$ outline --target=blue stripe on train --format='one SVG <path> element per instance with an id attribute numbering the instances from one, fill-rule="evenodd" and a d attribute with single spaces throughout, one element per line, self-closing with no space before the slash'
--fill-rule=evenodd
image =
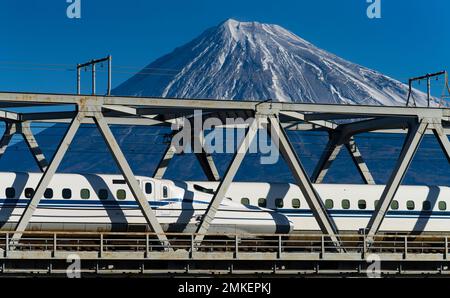
<path id="1" fill-rule="evenodd" d="M 135 201 L 102 200 L 63 199 L 42 199 L 39 204 L 41 206 L 64 207 L 70 206 L 75 207 L 84 207 L 93 206 L 102 207 L 106 206 L 123 207 L 139 207 L 138 203 Z M 176 198 L 169 199 L 165 199 L 162 201 L 147 201 L 153 209 L 154 208 L 168 205 L 168 204 L 177 202 L 192 203 L 206 205 L 209 203 L 207 202 L 196 200 L 188 201 Z M 29 203 L 30 199 L 0 199 L 0 207 L 25 207 Z"/>

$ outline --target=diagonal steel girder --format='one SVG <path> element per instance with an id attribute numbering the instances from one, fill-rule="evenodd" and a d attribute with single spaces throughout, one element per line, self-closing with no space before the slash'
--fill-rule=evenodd
<path id="1" fill-rule="evenodd" d="M 311 178 L 313 183 L 322 183 L 322 182 L 332 163 L 335 160 L 341 149 L 343 144 L 336 143 L 339 138 L 335 136 L 340 133 L 335 133 L 335 130 L 341 127 L 336 124 L 325 120 L 320 120 L 310 119 L 310 114 L 306 115 L 299 112 L 279 112 L 283 115 L 319 126 L 327 128 L 330 135 L 330 138 L 324 151 L 322 154 L 318 164 L 315 168 Z M 350 154 L 363 180 L 367 184 L 376 184 L 366 163 L 365 162 L 353 137 L 348 140 L 350 141 L 345 142 L 345 146 Z"/>
<path id="2" fill-rule="evenodd" d="M 45 171 L 48 166 L 48 163 L 34 136 L 33 132 L 31 131 L 30 122 L 24 122 L 15 125 L 20 125 L 20 132 L 22 135 L 27 145 L 35 160 L 35 161 L 42 172 L 46 172 Z"/>
<path id="3" fill-rule="evenodd" d="M 338 229 L 326 210 L 324 204 L 319 195 L 314 188 L 310 180 L 308 175 L 288 138 L 288 137 L 276 115 L 268 115 L 269 124 L 267 129 L 274 143 L 278 145 L 280 153 L 290 169 L 296 181 L 316 220 L 323 233 L 329 237 L 337 249 L 341 247 L 341 242 L 338 236 Z"/>
<path id="4" fill-rule="evenodd" d="M 437 121 L 433 124 L 433 132 L 438 141 L 438 142 L 448 161 L 450 164 L 450 142 L 440 122 L 440 121 L 435 120 Z"/>
<path id="5" fill-rule="evenodd" d="M 251 144 L 257 133 L 259 124 L 259 116 L 256 116 L 256 118 L 252 119 L 245 135 L 237 149 L 215 192 L 197 229 L 195 239 L 196 242 L 202 242 L 219 208 L 221 203 L 225 196 L 246 154 Z"/>
<path id="6" fill-rule="evenodd" d="M 127 161 L 106 121 L 104 120 L 103 115 L 99 112 L 94 115 L 94 120 L 99 130 L 112 154 L 113 157 L 118 167 L 126 181 L 147 222 L 157 236 L 158 239 L 164 247 L 170 249 L 169 243 L 167 237 L 158 221 L 137 180 L 132 171 L 132 170 Z"/>
<path id="7" fill-rule="evenodd" d="M 365 184 L 373 185 L 376 184 L 374 179 L 357 145 L 356 144 L 354 137 L 352 136 L 348 142 L 345 145 L 351 156 L 354 163 L 355 164 L 358 171 Z"/>
<path id="8" fill-rule="evenodd" d="M 205 175 L 209 181 L 218 181 L 220 178 L 218 170 L 214 162 L 212 155 L 205 150 L 204 145 L 200 144 L 200 148 L 201 152 L 194 152 L 195 155 Z M 152 177 L 158 179 L 162 179 L 164 175 L 167 170 L 170 163 L 174 156 L 177 152 L 176 144 L 172 144 L 172 136 L 171 141 L 166 148 L 161 159 L 158 164 L 154 172 Z M 199 142 L 194 140 L 195 137 L 192 135 L 191 137 L 193 141 L 192 143 Z M 193 148 L 196 146 L 192 146 Z"/>
<path id="9" fill-rule="evenodd" d="M 380 228 L 383 220 L 394 197 L 401 183 L 422 140 L 429 125 L 429 120 L 425 118 L 410 124 L 407 136 L 402 149 L 398 160 L 388 181 L 372 216 L 366 228 L 367 239 L 371 241 Z"/>
<path id="10" fill-rule="evenodd" d="M 392 118 L 378 118 L 339 125 L 334 131 L 329 131 L 330 135 L 329 141 L 326 146 L 317 165 L 314 170 L 311 179 L 314 183 L 321 183 L 327 173 L 333 162 L 337 157 L 343 146 L 347 149 L 351 156 L 353 161 L 356 166 L 361 177 L 366 184 L 375 184 L 374 179 L 355 142 L 354 135 L 361 133 L 380 129 L 403 128 L 409 125 L 411 121 L 411 118 L 394 117 Z"/>
<path id="11" fill-rule="evenodd" d="M 328 171 L 332 164 L 335 160 L 340 152 L 343 146 L 347 149 L 361 177 L 366 184 L 375 184 L 374 179 L 357 146 L 355 140 L 353 136 L 347 141 L 343 143 L 339 141 L 339 137 L 331 136 L 320 158 L 318 163 L 315 168 L 311 177 L 311 181 L 314 183 L 322 183 Z M 333 131 L 329 133 L 333 135 Z"/>
<path id="12" fill-rule="evenodd" d="M 15 123 L 7 122 L 5 122 L 5 131 L 0 141 L 0 158 L 2 157 L 8 147 L 11 140 L 13 136 L 16 132 L 16 127 Z"/>
<path id="13" fill-rule="evenodd" d="M 38 166 L 43 173 L 48 165 L 47 161 L 36 140 L 31 130 L 29 122 L 11 122 L 7 121 L 9 122 L 5 122 L 5 131 L 0 141 L 0 159 L 7 149 L 12 138 L 14 134 L 21 134 L 35 161 Z"/>
<path id="14" fill-rule="evenodd" d="M 43 196 L 46 189 L 59 166 L 73 139 L 84 117 L 84 113 L 79 113 L 72 121 L 69 127 L 59 145 L 49 165 L 41 177 L 39 181 L 33 196 L 22 214 L 16 227 L 13 235 L 11 239 L 12 244 L 19 241 L 29 222 L 34 213 L 37 208 L 40 201 Z"/>
<path id="15" fill-rule="evenodd" d="M 153 178 L 158 179 L 162 179 L 168 167 L 170 162 L 174 156 L 176 152 L 176 147 L 171 142 L 166 148 L 166 149 L 159 163 L 152 176 Z"/>
<path id="16" fill-rule="evenodd" d="M 101 113 L 94 114 L 94 121 L 105 140 L 125 179 L 140 207 L 147 222 L 156 234 L 164 247 L 170 247 L 166 235 L 165 235 L 141 189 L 113 135 Z M 79 112 L 72 121 L 68 129 L 60 143 L 52 160 L 42 176 L 37 186 L 34 194 L 24 211 L 16 227 L 15 232 L 11 239 L 11 243 L 17 243 L 20 239 L 36 209 L 44 193 L 61 162 L 77 131 L 86 115 L 84 112 Z"/>

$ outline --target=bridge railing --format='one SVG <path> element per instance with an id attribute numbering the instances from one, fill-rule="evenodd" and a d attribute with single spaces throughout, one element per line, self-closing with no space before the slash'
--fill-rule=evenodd
<path id="1" fill-rule="evenodd" d="M 15 242 L 11 240 L 13 232 L 0 232 L 0 247 L 4 252 L 15 251 L 85 252 L 96 252 L 100 254 L 107 252 L 139 252 L 143 253 L 162 252 L 170 248 L 174 251 L 199 252 L 214 252 L 240 254 L 261 253 L 290 254 L 294 253 L 311 254 L 353 253 L 368 254 L 374 253 L 379 254 L 402 254 L 406 256 L 410 254 L 440 254 L 447 257 L 449 235 L 379 235 L 369 240 L 364 235 L 344 234 L 339 236 L 342 244 L 340 250 L 336 249 L 333 242 L 326 235 L 318 234 L 299 234 L 279 235 L 257 234 L 252 235 L 234 234 L 207 234 L 202 242 L 195 242 L 195 234 L 188 234 L 170 233 L 166 234 L 170 243 L 163 246 L 154 233 L 127 233 L 101 232 L 97 233 L 91 232 L 23 232 L 20 241 Z"/>

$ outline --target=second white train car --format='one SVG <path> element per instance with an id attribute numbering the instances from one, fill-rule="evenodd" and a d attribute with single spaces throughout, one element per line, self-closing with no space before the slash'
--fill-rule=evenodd
<path id="1" fill-rule="evenodd" d="M 430 233 L 442 233 L 450 231 L 450 188 L 446 186 L 401 186 L 395 196 L 380 228 L 380 232 L 391 233 L 409 233 L 413 234 Z M 321 231 L 298 185 L 292 184 L 248 183 L 236 182 L 231 185 L 225 197 L 233 201 L 246 205 L 252 205 L 271 209 L 287 216 L 294 226 L 294 231 L 305 232 L 316 232 Z M 385 186 L 381 185 L 316 184 L 314 186 L 332 219 L 340 232 L 356 232 L 366 228 Z M 188 182 L 192 186 L 203 187 L 210 192 L 216 189 L 218 182 Z"/>

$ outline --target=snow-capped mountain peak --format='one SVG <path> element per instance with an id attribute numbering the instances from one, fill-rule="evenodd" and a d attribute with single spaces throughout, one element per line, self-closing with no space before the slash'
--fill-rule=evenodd
<path id="1" fill-rule="evenodd" d="M 208 29 L 198 37 L 168 54 L 156 60 L 131 78 L 112 91 L 115 95 L 157 96 L 179 98 L 194 98 L 264 100 L 271 99 L 275 101 L 384 105 L 405 105 L 409 88 L 404 84 L 375 71 L 347 61 L 319 48 L 280 26 L 255 22 L 241 22 L 229 19 L 215 27 Z M 414 97 L 418 105 L 426 106 L 426 95 L 420 91 L 414 90 Z"/>

